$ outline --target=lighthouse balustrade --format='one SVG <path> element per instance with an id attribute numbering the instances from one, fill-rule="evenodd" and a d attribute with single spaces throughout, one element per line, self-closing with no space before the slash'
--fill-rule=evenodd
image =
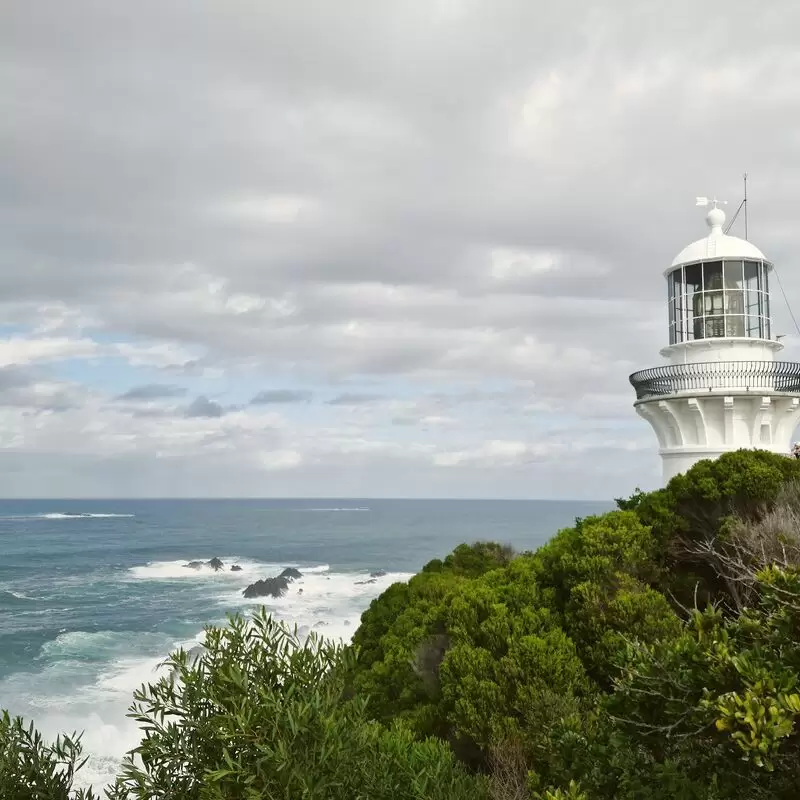
<path id="1" fill-rule="evenodd" d="M 636 392 L 638 401 L 687 392 L 720 392 L 729 390 L 734 392 L 751 391 L 756 392 L 760 391 L 800 393 L 800 363 L 775 361 L 713 361 L 666 365 L 640 370 L 630 375 L 629 380 Z"/>

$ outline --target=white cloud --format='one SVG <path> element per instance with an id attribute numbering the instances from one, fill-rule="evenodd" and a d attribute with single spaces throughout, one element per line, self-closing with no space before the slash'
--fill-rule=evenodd
<path id="1" fill-rule="evenodd" d="M 504 279 L 516 277 L 525 277 L 558 268 L 560 260 L 556 254 L 549 252 L 530 253 L 522 251 L 504 248 L 498 248 L 491 252 L 491 276 L 498 279 Z"/>
<path id="2" fill-rule="evenodd" d="M 445 467 L 471 466 L 488 467 L 505 467 L 519 464 L 521 459 L 529 452 L 528 446 L 523 442 L 515 441 L 492 440 L 474 449 L 437 453 L 433 458 L 434 465 Z"/>
<path id="3" fill-rule="evenodd" d="M 244 197 L 232 200 L 219 206 L 216 212 L 224 217 L 230 217 L 235 220 L 257 224 L 287 224 L 296 222 L 302 213 L 311 209 L 314 205 L 312 201 L 300 197 L 288 195 L 260 196 Z"/>
<path id="4" fill-rule="evenodd" d="M 5 367 L 13 365 L 25 365 L 41 362 L 51 362 L 74 358 L 91 358 L 99 353 L 100 347 L 96 342 L 88 338 L 72 339 L 65 337 L 35 337 L 27 338 L 17 335 L 5 339 L 0 339 L 0 367 Z"/>

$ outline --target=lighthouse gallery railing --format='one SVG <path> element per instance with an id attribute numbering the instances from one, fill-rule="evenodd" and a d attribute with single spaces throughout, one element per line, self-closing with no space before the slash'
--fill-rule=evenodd
<path id="1" fill-rule="evenodd" d="M 641 400 L 688 391 L 711 392 L 729 389 L 735 391 L 772 391 L 800 393 L 800 363 L 772 361 L 715 361 L 661 366 L 638 371 L 628 377 L 636 392 L 637 399 Z"/>

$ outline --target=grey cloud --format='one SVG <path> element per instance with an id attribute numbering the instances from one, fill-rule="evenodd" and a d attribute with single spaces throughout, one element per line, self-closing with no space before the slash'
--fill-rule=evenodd
<path id="1" fill-rule="evenodd" d="M 74 384 L 48 378 L 46 374 L 38 370 L 14 366 L 0 368 L 0 406 L 25 409 L 35 412 L 49 411 L 61 412 L 80 407 L 86 398 L 86 391 Z"/>
<path id="2" fill-rule="evenodd" d="M 151 407 L 145 407 L 141 408 L 132 408 L 129 413 L 133 418 L 142 419 L 154 419 L 174 417 L 174 411 L 165 408 Z"/>
<path id="3" fill-rule="evenodd" d="M 11 390 L 25 388 L 31 386 L 35 381 L 34 373 L 30 369 L 14 366 L 0 367 L 0 392 L 5 392 Z"/>
<path id="4" fill-rule="evenodd" d="M 225 414 L 225 410 L 222 405 L 203 396 L 199 396 L 185 409 L 185 416 L 192 418 L 217 418 L 221 417 Z"/>
<path id="5" fill-rule="evenodd" d="M 288 404 L 303 403 L 310 402 L 313 395 L 310 391 L 282 389 L 284 390 L 268 390 L 262 391 L 255 395 L 250 402 L 251 405 Z"/>
<path id="6" fill-rule="evenodd" d="M 382 400 L 382 396 L 376 394 L 360 393 L 343 393 L 325 402 L 327 405 L 336 406 L 346 406 L 367 405 Z"/>
<path id="7" fill-rule="evenodd" d="M 667 333 L 663 268 L 686 242 L 705 233 L 693 196 L 715 193 L 736 203 L 742 168 L 751 172 L 751 236 L 780 267 L 800 260 L 793 216 L 800 154 L 794 139 L 800 104 L 795 82 L 800 4 L 776 0 L 755 13 L 745 0 L 731 0 L 712 25 L 698 25 L 696 1 L 682 0 L 656 8 L 631 0 L 614 0 L 601 6 L 566 0 L 547 12 L 522 0 L 441 2 L 257 4 L 235 0 L 199 16 L 191 0 L 112 6 L 92 0 L 53 4 L 43 29 L 35 3 L 7 4 L 0 29 L 0 96 L 9 110 L 0 127 L 0 307 L 17 308 L 16 324 L 39 325 L 37 308 L 59 300 L 72 314 L 125 338 L 177 342 L 203 354 L 185 364 L 167 368 L 174 379 L 216 371 L 232 381 L 246 372 L 248 386 L 271 385 L 277 373 L 287 386 L 357 379 L 391 378 L 434 391 L 453 383 L 530 381 L 541 419 L 571 411 L 578 429 L 602 406 L 603 419 L 637 423 L 627 391 L 627 372 L 657 363 Z M 503 417 L 534 401 L 529 397 L 487 399 L 483 415 L 486 437 L 496 435 Z M 277 222 L 251 207 L 275 195 L 302 200 L 295 222 Z M 518 252 L 557 257 L 552 271 L 527 270 Z M 200 397 L 180 414 L 223 415 L 222 405 Z M 512 250 L 508 274 L 492 275 L 492 253 Z M 582 460 L 570 465 L 606 487 L 596 464 Z M 781 273 L 789 298 L 800 295 L 800 273 Z M 791 318 L 775 296 L 776 331 L 790 330 Z M 741 118 L 743 107 L 759 124 L 757 138 Z M 21 403 L 29 385 L 9 387 Z M 384 423 L 415 416 L 390 411 Z M 638 461 L 625 468 L 633 481 Z"/>
<path id="8" fill-rule="evenodd" d="M 144 401 L 175 398 L 184 396 L 188 391 L 184 388 L 176 385 L 168 384 L 146 384 L 140 386 L 134 387 L 124 393 L 118 397 L 119 400 L 138 401 Z"/>

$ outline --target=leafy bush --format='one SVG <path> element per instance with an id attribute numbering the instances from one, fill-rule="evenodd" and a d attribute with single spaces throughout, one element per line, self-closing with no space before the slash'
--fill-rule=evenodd
<path id="1" fill-rule="evenodd" d="M 715 460 L 702 460 L 685 473 L 674 477 L 665 488 L 651 493 L 637 492 L 627 500 L 617 499 L 618 507 L 636 513 L 644 525 L 650 527 L 657 547 L 656 557 L 662 569 L 662 579 L 656 587 L 686 606 L 721 603 L 731 610 L 741 610 L 731 583 L 720 579 L 717 566 L 704 549 L 704 545 L 727 535 L 729 523 L 734 519 L 750 522 L 758 520 L 776 506 L 787 487 L 800 481 L 800 461 L 767 451 L 739 450 L 724 454 Z"/>
<path id="2" fill-rule="evenodd" d="M 4 800 L 94 800 L 95 796 L 89 790 L 73 790 L 74 777 L 86 761 L 81 759 L 82 750 L 78 734 L 59 737 L 54 744 L 46 744 L 31 722 L 27 727 L 21 717 L 12 718 L 5 710 L 0 719 L 0 797 Z"/>
<path id="3" fill-rule="evenodd" d="M 206 654 L 196 661 L 179 651 L 167 663 L 173 673 L 137 692 L 131 714 L 143 728 L 145 737 L 125 764 L 112 796 L 119 798 L 179 797 L 183 800 L 278 797 L 329 800 L 359 798 L 477 798 L 483 795 L 478 783 L 462 771 L 445 745 L 434 741 L 418 741 L 403 727 L 384 728 L 366 719 L 364 699 L 346 699 L 344 675 L 350 669 L 350 654 L 338 645 L 312 637 L 303 641 L 261 611 L 249 622 L 235 617 L 226 628 L 210 628 L 206 635 Z"/>
<path id="4" fill-rule="evenodd" d="M 487 796 L 483 782 L 465 772 L 444 742 L 419 739 L 399 723 L 385 727 L 366 718 L 364 699 L 346 699 L 344 676 L 351 656 L 338 645 L 313 638 L 303 641 L 261 611 L 250 622 L 235 617 L 226 628 L 208 628 L 205 654 L 197 659 L 180 650 L 165 662 L 170 674 L 136 692 L 130 715 L 140 723 L 144 737 L 124 763 L 116 784 L 106 790 L 112 800 L 167 798 L 178 800 L 239 800 L 273 798 L 320 800 L 393 800 L 398 797 L 426 800 L 478 800 Z M 96 800 L 88 791 L 69 794 L 81 749 L 76 739 L 63 739 L 54 746 L 45 745 L 35 730 L 5 716 L 0 731 L 0 796 L 5 800 Z"/>

